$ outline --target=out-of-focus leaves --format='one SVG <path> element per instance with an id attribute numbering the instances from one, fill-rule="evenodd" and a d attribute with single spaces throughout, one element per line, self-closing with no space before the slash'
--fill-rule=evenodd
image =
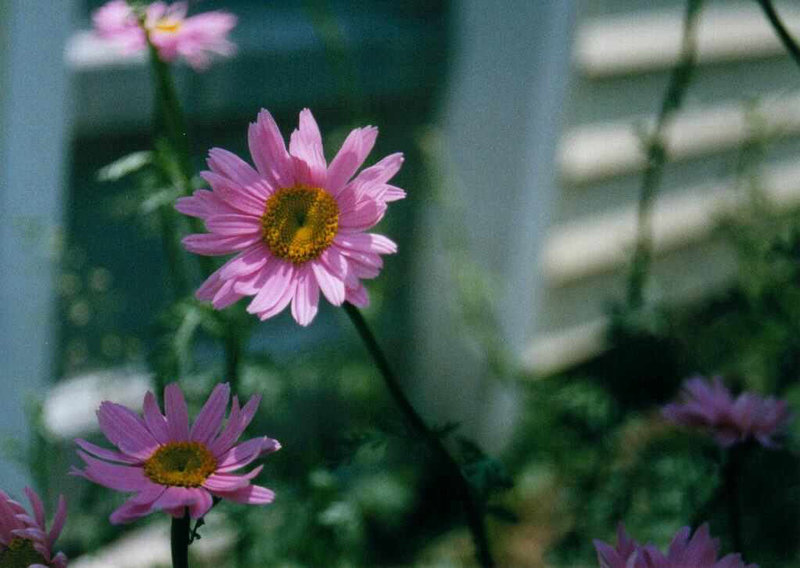
<path id="1" fill-rule="evenodd" d="M 97 175 L 97 179 L 102 182 L 106 182 L 117 181 L 146 167 L 154 164 L 154 154 L 150 151 L 139 151 L 127 155 L 109 164 L 98 171 Z"/>
<path id="2" fill-rule="evenodd" d="M 151 214 L 162 207 L 174 207 L 175 201 L 181 194 L 176 188 L 172 187 L 158 189 L 143 199 L 140 205 L 140 212 L 145 215 Z"/>
<path id="3" fill-rule="evenodd" d="M 458 438 L 462 457 L 462 471 L 472 487 L 485 501 L 495 493 L 511 489 L 514 485 L 512 477 L 504 465 L 498 460 L 489 456 L 475 443 L 465 438 Z"/>

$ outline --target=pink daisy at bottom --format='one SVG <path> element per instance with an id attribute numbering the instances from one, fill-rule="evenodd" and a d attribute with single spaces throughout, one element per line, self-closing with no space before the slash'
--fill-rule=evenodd
<path id="1" fill-rule="evenodd" d="M 367 232 L 383 218 L 389 202 L 404 198 L 404 191 L 388 183 L 401 167 L 404 157 L 399 153 L 390 155 L 355 175 L 374 145 L 378 130 L 370 126 L 353 130 L 329 165 L 325 161 L 320 130 L 310 110 L 300 112 L 299 127 L 291 134 L 288 151 L 277 125 L 268 111 L 262 110 L 248 132 L 249 147 L 255 168 L 228 151 L 217 148 L 211 149 L 208 161 L 210 171 L 201 173 L 213 190 L 197 190 L 192 196 L 179 199 L 176 208 L 182 213 L 203 219 L 209 233 L 189 235 L 182 241 L 189 251 L 203 255 L 238 254 L 209 277 L 195 295 L 202 300 L 210 300 L 215 308 L 222 309 L 246 296 L 254 297 L 246 310 L 264 320 L 278 314 L 290 304 L 292 316 L 301 325 L 308 325 L 317 314 L 320 292 L 336 307 L 346 301 L 361 307 L 368 305 L 368 294 L 361 280 L 377 277 L 383 265 L 381 255 L 397 252 L 396 244 L 384 236 Z"/>
<path id="2" fill-rule="evenodd" d="M 745 565 L 739 554 L 730 554 L 718 560 L 719 540 L 711 538 L 707 524 L 702 525 L 692 536 L 689 526 L 680 529 L 671 542 L 666 555 L 652 545 L 641 546 L 628 536 L 621 522 L 618 528 L 618 542 L 615 548 L 597 539 L 594 544 L 597 551 L 600 568 L 759 568 L 756 564 Z"/>
<path id="3" fill-rule="evenodd" d="M 235 27 L 237 20 L 235 16 L 225 11 L 212 11 L 187 17 L 187 2 L 176 2 L 170 5 L 163 2 L 154 2 L 147 6 L 144 18 L 144 29 L 140 26 L 135 13 L 125 0 L 112 0 L 96 10 L 92 16 L 95 33 L 100 37 L 117 42 L 125 52 L 144 51 L 147 47 L 145 29 L 162 60 L 170 62 L 183 57 L 194 69 L 201 70 L 208 68 L 213 56 L 231 56 L 235 51 L 235 45 L 227 39 L 229 32 Z"/>
<path id="4" fill-rule="evenodd" d="M 772 397 L 764 398 L 755 393 L 745 392 L 734 398 L 719 377 L 714 377 L 711 382 L 697 376 L 686 380 L 682 390 L 682 402 L 669 404 L 662 409 L 663 416 L 675 424 L 702 429 L 710 433 L 721 447 L 726 447 L 753 438 L 766 447 L 773 447 L 775 443 L 773 438 L 785 427 L 791 418 L 791 414 L 785 401 Z"/>
<path id="5" fill-rule="evenodd" d="M 274 499 L 273 491 L 250 483 L 264 467 L 260 466 L 245 474 L 233 474 L 262 456 L 280 449 L 280 445 L 276 440 L 265 437 L 254 438 L 240 444 L 235 443 L 253 418 L 260 401 L 260 396 L 254 396 L 240 409 L 238 398 L 234 396 L 227 424 L 223 425 L 230 394 L 229 385 L 221 384 L 215 388 L 190 429 L 186 402 L 178 385 L 174 383 L 165 388 L 165 416 L 160 410 L 153 394 L 149 391 L 144 398 L 143 417 L 123 406 L 110 402 L 103 402 L 98 411 L 99 425 L 105 436 L 119 451 L 104 449 L 79 438 L 76 442 L 81 449 L 78 453 L 87 466 L 82 470 L 73 467 L 72 473 L 114 490 L 137 493 L 111 514 L 110 520 L 114 524 L 127 523 L 161 509 L 174 517 L 183 517 L 187 511 L 194 520 L 203 516 L 211 509 L 213 496 L 240 503 L 258 505 L 271 503 Z"/>
<path id="6" fill-rule="evenodd" d="M 52 555 L 52 549 L 63 528 L 66 518 L 66 503 L 64 497 L 60 496 L 52 526 L 49 533 L 46 529 L 44 506 L 38 495 L 31 488 L 26 488 L 25 492 L 31 504 L 33 516 L 29 514 L 23 506 L 10 498 L 6 493 L 0 490 L 0 567 L 7 568 L 66 568 L 68 559 L 62 552 Z"/>

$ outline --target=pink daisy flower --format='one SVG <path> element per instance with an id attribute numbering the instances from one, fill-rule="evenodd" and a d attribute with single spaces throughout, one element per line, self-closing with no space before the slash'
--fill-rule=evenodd
<path id="1" fill-rule="evenodd" d="M 704 524 L 692 535 L 689 527 L 681 528 L 673 539 L 665 556 L 653 545 L 641 546 L 628 537 L 621 523 L 618 529 L 618 543 L 615 548 L 601 541 L 594 542 L 598 555 L 598 560 L 601 568 L 759 568 L 756 564 L 745 565 L 740 554 L 730 554 L 718 560 L 719 541 L 710 537 L 708 525 Z"/>
<path id="2" fill-rule="evenodd" d="M 226 38 L 236 24 L 236 17 L 228 12 L 214 11 L 187 17 L 187 2 L 176 2 L 170 5 L 163 2 L 155 2 L 146 7 L 143 30 L 135 13 L 124 0 L 113 0 L 95 11 L 92 16 L 95 32 L 98 36 L 117 42 L 126 53 L 147 49 L 145 29 L 161 59 L 170 62 L 182 57 L 195 69 L 202 70 L 208 67 L 213 55 L 230 56 L 235 52 L 235 45 Z"/>
<path id="3" fill-rule="evenodd" d="M 64 497 L 60 496 L 50 532 L 46 528 L 44 507 L 38 495 L 31 488 L 26 488 L 25 492 L 31 504 L 33 516 L 28 513 L 22 505 L 13 500 L 4 492 L 0 490 L 0 566 L 11 568 L 66 568 L 68 558 L 62 553 L 52 554 L 53 545 L 63 529 L 66 518 L 66 503 Z"/>
<path id="4" fill-rule="evenodd" d="M 81 448 L 78 453 L 85 463 L 85 470 L 73 468 L 72 473 L 114 490 L 137 493 L 111 514 L 110 520 L 114 524 L 127 523 L 158 510 L 163 510 L 174 517 L 182 517 L 187 509 L 193 519 L 204 516 L 212 505 L 212 496 L 246 504 L 269 504 L 275 499 L 273 491 L 250 483 L 264 466 L 241 475 L 232 473 L 248 465 L 261 456 L 279 450 L 281 445 L 275 440 L 264 436 L 236 445 L 237 440 L 254 417 L 261 397 L 255 395 L 241 409 L 237 397 L 233 397 L 232 407 L 224 428 L 223 423 L 230 395 L 229 384 L 219 384 L 213 391 L 190 429 L 186 403 L 180 387 L 174 382 L 165 388 L 165 416 L 160 410 L 153 394 L 149 391 L 144 398 L 143 417 L 123 406 L 110 402 L 103 402 L 97 412 L 100 427 L 106 437 L 119 451 L 105 449 L 80 439 L 75 441 Z"/>
<path id="5" fill-rule="evenodd" d="M 320 131 L 310 110 L 300 112 L 299 128 L 291 134 L 288 152 L 277 125 L 268 111 L 262 110 L 248 132 L 249 147 L 255 168 L 226 150 L 215 148 L 209 152 L 209 170 L 201 174 L 213 190 L 198 190 L 192 196 L 179 199 L 176 208 L 182 213 L 203 219 L 209 233 L 189 235 L 182 241 L 189 251 L 203 255 L 238 254 L 209 277 L 196 293 L 198 299 L 211 301 L 215 309 L 222 309 L 246 296 L 254 296 L 246 310 L 264 320 L 276 315 L 290 304 L 292 316 L 302 326 L 308 325 L 317 314 L 320 290 L 331 304 L 338 306 L 346 301 L 361 307 L 368 305 L 369 299 L 361 280 L 376 277 L 382 268 L 381 255 L 395 253 L 397 248 L 394 242 L 384 236 L 366 232 L 383 218 L 389 202 L 406 197 L 403 190 L 388 184 L 404 162 L 402 153 L 391 154 L 353 177 L 373 147 L 379 130 L 370 126 L 353 130 L 329 166 L 324 156 Z"/>
<path id="6" fill-rule="evenodd" d="M 683 402 L 668 404 L 662 410 L 663 416 L 672 422 L 680 425 L 704 429 L 711 433 L 719 445 L 726 447 L 753 438 L 766 447 L 775 447 L 773 437 L 783 429 L 792 417 L 786 402 L 772 397 L 764 398 L 756 394 L 747 392 L 734 398 L 718 376 L 710 382 L 698 376 L 685 381 L 682 391 Z"/>

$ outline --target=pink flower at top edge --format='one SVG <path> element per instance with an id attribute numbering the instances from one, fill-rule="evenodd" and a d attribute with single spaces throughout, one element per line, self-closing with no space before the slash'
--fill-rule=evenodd
<path id="1" fill-rule="evenodd" d="M 274 501 L 274 491 L 251 483 L 264 467 L 260 466 L 245 474 L 233 474 L 262 456 L 277 451 L 281 447 L 277 441 L 264 436 L 236 444 L 239 438 L 255 415 L 261 397 L 255 395 L 241 408 L 235 395 L 227 422 L 223 424 L 230 396 L 229 384 L 217 385 L 190 428 L 186 402 L 179 386 L 173 382 L 165 388 L 165 415 L 160 409 L 153 394 L 149 392 L 144 396 L 143 417 L 124 406 L 104 401 L 97 412 L 100 427 L 106 437 L 118 450 L 109 450 L 80 439 L 76 440 L 79 455 L 85 463 L 85 469 L 73 468 L 72 473 L 111 489 L 135 494 L 112 514 L 110 519 L 113 524 L 127 523 L 161 509 L 174 517 L 182 517 L 187 509 L 192 519 L 204 516 L 212 505 L 212 496 L 244 504 L 263 505 Z"/>
<path id="2" fill-rule="evenodd" d="M 708 431 L 721 446 L 726 447 L 753 438 L 766 447 L 775 447 L 774 438 L 787 424 L 792 417 L 786 402 L 772 397 L 764 398 L 754 393 L 746 392 L 734 398 L 718 376 L 710 382 L 698 376 L 685 381 L 682 391 L 682 402 L 669 404 L 662 409 L 663 416 L 672 422 L 680 425 L 699 428 Z"/>
<path id="3" fill-rule="evenodd" d="M 352 131 L 330 164 L 326 164 L 320 131 L 311 112 L 306 108 L 300 114 L 299 127 L 291 134 L 288 151 L 277 125 L 268 111 L 262 110 L 248 132 L 249 147 L 255 168 L 227 150 L 215 148 L 209 152 L 209 170 L 201 174 L 213 190 L 198 190 L 192 196 L 179 199 L 176 208 L 182 213 L 203 219 L 208 233 L 187 236 L 182 242 L 189 251 L 203 255 L 238 254 L 208 278 L 196 293 L 198 299 L 211 301 L 215 309 L 222 309 L 247 296 L 253 296 L 247 310 L 263 320 L 275 316 L 290 304 L 292 316 L 302 326 L 308 325 L 317 314 L 320 290 L 331 304 L 338 306 L 346 301 L 363 308 L 370 301 L 361 280 L 377 277 L 383 265 L 381 255 L 395 253 L 397 248 L 394 242 L 384 236 L 367 232 L 383 218 L 389 202 L 404 198 L 405 191 L 388 183 L 404 163 L 402 153 L 391 154 L 355 175 L 374 145 L 378 133 L 377 128 L 369 126 Z"/>
<path id="4" fill-rule="evenodd" d="M 35 568 L 64 568 L 68 565 L 66 556 L 60 552 L 53 556 L 52 549 L 63 528 L 66 518 L 66 502 L 63 496 L 59 497 L 56 513 L 50 531 L 46 529 L 44 505 L 38 495 L 31 488 L 26 488 L 25 492 L 30 502 L 33 514 L 29 514 L 23 506 L 9 497 L 6 493 L 0 490 L 0 566 L 15 566 L 30 562 L 29 566 Z"/>
<path id="5" fill-rule="evenodd" d="M 759 568 L 756 564 L 745 565 L 739 554 L 730 554 L 718 560 L 719 541 L 710 537 L 708 525 L 704 524 L 692 535 L 689 527 L 681 528 L 673 539 L 665 555 L 652 545 L 641 546 L 628 536 L 621 522 L 618 528 L 618 542 L 615 548 L 599 540 L 593 542 L 598 555 L 598 561 L 601 568 Z"/>
<path id="6" fill-rule="evenodd" d="M 127 53 L 147 49 L 146 30 L 161 59 L 170 62 L 182 57 L 195 70 L 205 70 L 210 64 L 213 56 L 231 56 L 235 51 L 235 45 L 226 38 L 237 22 L 236 16 L 224 11 L 212 11 L 187 17 L 187 3 L 178 1 L 170 5 L 163 2 L 155 2 L 146 7 L 143 30 L 134 12 L 124 0 L 112 0 L 96 10 L 92 16 L 95 33 L 100 37 L 114 41 Z"/>

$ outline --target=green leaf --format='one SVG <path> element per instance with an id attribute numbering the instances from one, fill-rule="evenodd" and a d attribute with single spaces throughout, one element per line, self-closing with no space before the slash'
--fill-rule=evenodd
<path id="1" fill-rule="evenodd" d="M 97 179 L 102 182 L 116 181 L 138 171 L 147 166 L 153 164 L 153 153 L 149 151 L 139 151 L 127 155 L 100 169 L 97 174 Z"/>

